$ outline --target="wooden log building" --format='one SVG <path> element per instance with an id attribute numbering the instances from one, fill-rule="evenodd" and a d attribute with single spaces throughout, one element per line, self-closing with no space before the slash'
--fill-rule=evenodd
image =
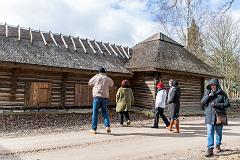
<path id="1" fill-rule="evenodd" d="M 212 77 L 221 77 L 213 69 L 190 53 L 185 48 L 169 38 L 160 33 L 153 36 L 131 48 L 121 46 L 97 41 L 47 32 L 33 30 L 30 28 L 22 28 L 18 26 L 11 26 L 3 23 L 0 27 L 0 109 L 34 109 L 53 108 L 60 109 L 90 107 L 92 102 L 92 89 L 87 84 L 89 80 L 96 72 L 99 67 L 105 67 L 109 76 L 115 81 L 115 85 L 111 90 L 110 96 L 111 105 L 115 105 L 115 95 L 122 79 L 130 79 L 135 97 L 135 105 L 141 107 L 152 108 L 156 91 L 155 86 L 161 78 L 167 84 L 169 79 L 177 79 L 182 90 L 182 106 L 198 106 L 204 88 L 204 79 Z"/>

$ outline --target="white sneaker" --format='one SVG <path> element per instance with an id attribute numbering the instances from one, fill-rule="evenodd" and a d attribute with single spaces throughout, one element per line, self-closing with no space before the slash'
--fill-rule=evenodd
<path id="1" fill-rule="evenodd" d="M 95 134 L 97 133 L 96 130 L 91 129 L 90 132 L 90 133 Z"/>

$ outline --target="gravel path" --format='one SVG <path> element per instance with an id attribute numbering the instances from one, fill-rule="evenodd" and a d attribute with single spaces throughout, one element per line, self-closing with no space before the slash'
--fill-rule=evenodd
<path id="1" fill-rule="evenodd" d="M 86 130 L 88 126 L 79 130 L 69 130 L 58 132 L 55 129 L 54 132 L 38 133 L 31 132 L 28 134 L 9 134 L 0 136 L 0 160 L 48 160 L 80 160 L 84 159 L 91 160 L 120 160 L 124 159 L 133 160 L 164 160 L 169 159 L 178 160 L 190 160 L 207 159 L 202 156 L 205 152 L 206 140 L 206 129 L 203 123 L 203 118 L 199 117 L 181 119 L 181 133 L 177 135 L 178 134 L 171 133 L 162 127 L 158 129 L 151 129 L 152 120 L 146 119 L 133 122 L 131 127 L 119 127 L 116 123 L 112 129 L 113 133 L 109 135 L 105 133 L 104 129 L 100 127 L 99 134 L 93 135 Z M 228 126 L 224 127 L 223 146 L 223 152 L 214 156 L 211 160 L 240 160 L 240 118 L 233 118 L 230 122 Z"/>

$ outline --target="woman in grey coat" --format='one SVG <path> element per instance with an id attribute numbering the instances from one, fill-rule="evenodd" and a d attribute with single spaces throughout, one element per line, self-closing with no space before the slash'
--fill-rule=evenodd
<path id="1" fill-rule="evenodd" d="M 207 144 L 208 149 L 205 155 L 206 157 L 210 157 L 213 156 L 214 140 L 214 135 L 216 130 L 216 152 L 220 152 L 221 150 L 220 146 L 222 143 L 222 136 L 223 124 L 216 124 L 217 118 L 216 120 L 217 114 L 224 115 L 226 118 L 226 108 L 230 105 L 229 102 L 228 98 L 224 91 L 220 87 L 218 79 L 211 79 L 208 83 L 205 93 L 201 101 L 202 108 L 205 112 L 205 123 L 207 126 L 208 146 Z M 227 120 L 226 123 L 227 125 Z"/>
<path id="2" fill-rule="evenodd" d="M 173 80 L 172 83 L 172 85 L 170 89 L 168 94 L 168 98 L 167 102 L 169 110 L 169 114 L 170 120 L 171 118 L 170 125 L 166 128 L 169 129 L 171 132 L 172 130 L 172 128 L 175 123 L 176 129 L 174 131 L 174 133 L 178 133 L 180 132 L 179 129 L 179 121 L 178 116 L 179 118 L 180 102 L 180 96 L 181 94 L 180 89 L 178 85 L 178 82 L 175 80 Z"/>

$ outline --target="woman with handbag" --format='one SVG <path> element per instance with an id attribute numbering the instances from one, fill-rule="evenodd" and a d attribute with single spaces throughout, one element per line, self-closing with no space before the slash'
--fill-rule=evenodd
<path id="1" fill-rule="evenodd" d="M 227 116 L 226 111 L 225 109 L 230 105 L 229 102 L 228 98 L 224 91 L 220 88 L 219 80 L 214 78 L 209 81 L 207 85 L 205 93 L 201 101 L 202 109 L 205 110 L 205 123 L 207 126 L 208 146 L 207 144 L 208 149 L 205 155 L 206 157 L 210 157 L 213 156 L 214 140 L 214 134 L 216 130 L 216 153 L 221 152 L 221 150 L 220 146 L 222 143 L 222 135 L 223 125 L 227 125 Z"/>

